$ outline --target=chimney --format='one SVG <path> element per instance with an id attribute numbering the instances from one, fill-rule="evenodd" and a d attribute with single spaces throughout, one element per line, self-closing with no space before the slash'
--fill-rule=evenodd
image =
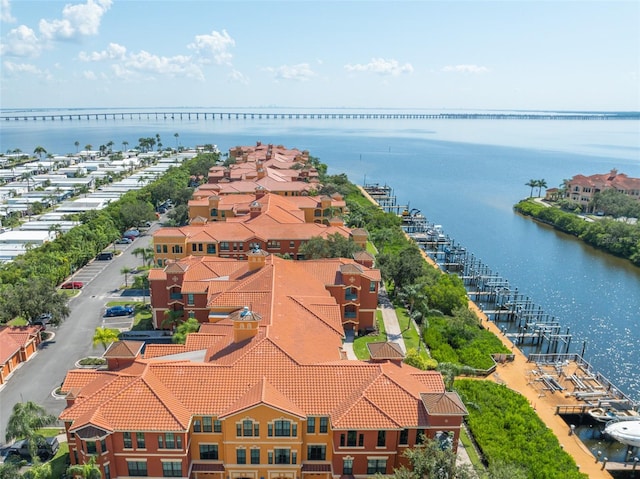
<path id="1" fill-rule="evenodd" d="M 258 185 L 255 189 L 255 194 L 256 200 L 260 199 L 264 197 L 266 193 L 266 191 L 264 187 L 260 185 Z"/>
<path id="2" fill-rule="evenodd" d="M 258 201 L 255 201 L 250 204 L 250 218 L 254 218 L 260 215 L 261 214 L 262 206 Z"/>
<path id="3" fill-rule="evenodd" d="M 234 343 L 238 343 L 255 337 L 259 329 L 259 324 L 261 320 L 261 316 L 249 309 L 246 305 L 242 310 L 235 311 L 229 315 L 229 318 L 233 323 Z"/>
<path id="4" fill-rule="evenodd" d="M 261 167 L 257 169 L 257 175 L 258 179 L 261 179 L 265 177 L 266 176 L 266 172 L 265 172 L 264 168 Z"/>
<path id="5" fill-rule="evenodd" d="M 265 266 L 268 253 L 262 250 L 257 243 L 251 245 L 251 251 L 247 254 L 248 260 L 248 267 L 249 271 L 255 271 Z"/>

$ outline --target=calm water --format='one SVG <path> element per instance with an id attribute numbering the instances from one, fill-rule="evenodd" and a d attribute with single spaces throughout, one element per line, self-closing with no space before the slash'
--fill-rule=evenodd
<path id="1" fill-rule="evenodd" d="M 612 121 L 370 120 L 118 120 L 77 121 L 1 121 L 0 151 L 17 148 L 30 153 L 37 146 L 42 146 L 50 153 L 75 152 L 74 142 L 95 147 L 113 140 L 117 148 L 126 140 L 130 148 L 137 144 L 139 138 L 160 135 L 164 146 L 215 143 L 224 152 L 232 146 L 250 144 L 260 141 L 305 149 L 329 165 L 331 174 L 345 172 L 354 183 L 385 183 L 393 187 L 399 202 L 421 210 L 431 222 L 441 224 L 447 233 L 549 314 L 558 318 L 573 334 L 572 351 L 581 351 L 583 341 L 587 342 L 586 359 L 607 376 L 623 391 L 640 401 L 640 270 L 626 262 L 598 252 L 567 236 L 536 224 L 513 213 L 511 205 L 530 194 L 525 184 L 530 179 L 545 179 L 549 187 L 557 186 L 565 179 L 577 174 L 605 173 L 614 168 L 633 177 L 640 177 L 640 124 L 636 121 Z"/>

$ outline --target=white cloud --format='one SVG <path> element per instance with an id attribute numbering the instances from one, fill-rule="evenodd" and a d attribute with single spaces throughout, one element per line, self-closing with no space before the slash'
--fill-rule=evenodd
<path id="1" fill-rule="evenodd" d="M 397 60 L 393 59 L 389 60 L 381 58 L 373 58 L 368 64 L 348 64 L 343 67 L 349 72 L 371 72 L 383 75 L 388 75 L 397 76 L 404 73 L 412 73 L 414 69 L 410 63 L 406 63 L 402 66 Z"/>
<path id="2" fill-rule="evenodd" d="M 158 56 L 145 51 L 140 51 L 139 53 L 129 54 L 124 64 L 127 70 L 133 72 L 157 74 L 178 77 L 194 78 L 198 80 L 204 80 L 204 75 L 200 67 L 194 63 L 190 56 L 179 55 L 171 57 Z"/>
<path id="3" fill-rule="evenodd" d="M 15 23 L 16 21 L 15 17 L 12 16 L 11 11 L 11 6 L 9 0 L 0 0 L 0 21 L 7 23 Z"/>
<path id="4" fill-rule="evenodd" d="M 477 74 L 485 73 L 489 72 L 489 69 L 483 66 L 473 65 L 457 65 L 453 66 L 449 65 L 444 67 L 443 67 L 441 71 L 446 72 L 466 73 Z"/>
<path id="5" fill-rule="evenodd" d="M 280 79 L 302 81 L 306 81 L 315 76 L 316 76 L 308 63 L 302 63 L 290 66 L 288 65 L 283 65 L 279 67 L 270 67 L 264 69 L 273 74 L 276 79 Z"/>
<path id="6" fill-rule="evenodd" d="M 91 81 L 93 81 L 97 80 L 97 75 L 92 71 L 84 71 L 83 74 L 84 79 Z"/>
<path id="7" fill-rule="evenodd" d="M 235 46 L 235 40 L 224 30 L 221 32 L 213 31 L 208 35 L 197 35 L 194 42 L 188 45 L 188 48 L 194 50 L 205 59 L 213 58 L 217 64 L 231 64 L 232 54 L 227 50 L 231 47 Z"/>
<path id="8" fill-rule="evenodd" d="M 249 83 L 249 79 L 243 74 L 237 70 L 234 69 L 228 76 L 229 79 L 234 82 L 240 83 L 246 85 Z"/>
<path id="9" fill-rule="evenodd" d="M 6 61 L 3 64 L 5 71 L 9 73 L 15 73 L 20 74 L 24 73 L 31 74 L 37 76 L 47 75 L 47 72 L 41 70 L 33 64 L 23 63 L 17 63 Z"/>
<path id="10" fill-rule="evenodd" d="M 0 44 L 0 52 L 4 57 L 4 55 L 20 57 L 35 57 L 39 55 L 42 49 L 42 46 L 34 31 L 25 25 L 20 25 L 20 26 L 10 31 L 7 35 L 4 43 Z"/>
<path id="11" fill-rule="evenodd" d="M 57 19 L 49 21 L 42 19 L 39 23 L 39 28 L 41 33 L 46 40 L 72 39 L 84 36 L 96 35 L 98 32 L 102 16 L 108 11 L 112 4 L 112 0 L 87 0 L 87 3 L 74 5 L 66 4 L 62 12 L 62 19 Z"/>
<path id="12" fill-rule="evenodd" d="M 81 52 L 79 55 L 80 60 L 88 62 L 97 62 L 101 61 L 110 60 L 124 59 L 126 55 L 126 47 L 115 43 L 110 43 L 107 49 L 100 52 L 90 52 L 92 53 Z"/>

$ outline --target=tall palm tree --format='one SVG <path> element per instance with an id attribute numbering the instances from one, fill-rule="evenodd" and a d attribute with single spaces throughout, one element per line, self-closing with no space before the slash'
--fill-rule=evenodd
<path id="1" fill-rule="evenodd" d="M 25 438 L 29 440 L 29 446 L 34 448 L 32 452 L 32 457 L 36 457 L 35 451 L 37 447 L 37 438 L 39 437 L 36 431 L 41 428 L 54 424 L 57 420 L 56 416 L 50 414 L 41 406 L 31 401 L 21 402 L 14 404 L 12 411 L 7 424 L 5 438 L 7 442 L 17 439 Z"/>
<path id="2" fill-rule="evenodd" d="M 537 188 L 537 180 L 533 179 L 530 179 L 526 184 L 525 182 L 525 186 L 529 186 L 531 188 L 530 193 L 530 198 L 533 197 L 533 190 L 536 186 Z"/>
<path id="3" fill-rule="evenodd" d="M 30 182 L 32 177 L 32 173 L 30 172 L 25 172 L 21 174 L 21 179 L 26 181 L 27 183 L 27 190 L 29 193 L 30 189 Z"/>
<path id="4" fill-rule="evenodd" d="M 129 142 L 125 140 L 125 141 L 122 142 L 123 147 L 123 151 L 126 151 L 127 149 L 127 145 L 128 147 Z"/>
<path id="5" fill-rule="evenodd" d="M 176 140 L 176 152 L 178 149 L 178 139 L 179 135 L 176 131 L 176 133 L 174 133 L 174 136 Z"/>
<path id="6" fill-rule="evenodd" d="M 545 179 L 539 179 L 541 180 L 537 180 L 536 185 L 538 188 L 538 197 L 542 196 L 541 195 L 541 189 L 543 188 L 547 188 L 547 183 Z"/>
<path id="7" fill-rule="evenodd" d="M 76 153 L 78 153 L 79 149 L 80 142 L 79 141 L 75 141 L 74 144 L 76 148 Z"/>
<path id="8" fill-rule="evenodd" d="M 46 154 L 47 152 L 45 148 L 41 146 L 37 146 L 34 150 L 34 154 L 37 154 L 41 160 L 42 157 L 42 154 Z"/>
<path id="9" fill-rule="evenodd" d="M 124 276 L 125 280 L 125 288 L 129 287 L 128 286 L 128 276 L 132 271 L 132 269 L 127 267 L 123 267 L 120 271 Z"/>

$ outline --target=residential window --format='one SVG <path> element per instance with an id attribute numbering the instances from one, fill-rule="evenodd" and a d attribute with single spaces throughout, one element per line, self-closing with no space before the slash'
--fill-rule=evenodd
<path id="1" fill-rule="evenodd" d="M 107 452 L 106 440 L 105 439 L 101 439 L 100 442 L 100 452 L 103 453 Z"/>
<path id="2" fill-rule="evenodd" d="M 214 423 L 214 430 L 213 432 L 217 433 L 221 433 L 222 429 L 222 425 L 220 420 L 215 420 Z"/>
<path id="3" fill-rule="evenodd" d="M 198 251 L 201 252 L 203 251 L 203 245 L 204 244 L 200 243 L 198 245 Z"/>
<path id="4" fill-rule="evenodd" d="M 201 432 L 202 429 L 201 420 L 194 420 L 193 425 L 193 432 Z"/>
<path id="5" fill-rule="evenodd" d="M 206 416 L 202 418 L 203 424 L 203 432 L 212 432 L 212 419 L 213 418 Z"/>
<path id="6" fill-rule="evenodd" d="M 367 464 L 367 474 L 370 475 L 378 473 L 385 474 L 386 472 L 386 467 L 387 459 L 368 459 Z"/>
<path id="7" fill-rule="evenodd" d="M 384 430 L 379 430 L 378 432 L 377 443 L 377 447 L 385 447 L 386 443 L 386 431 Z"/>
<path id="8" fill-rule="evenodd" d="M 417 429 L 416 432 L 416 444 L 422 444 L 424 441 L 425 437 L 425 433 L 424 429 Z"/>
<path id="9" fill-rule="evenodd" d="M 297 425 L 290 422 L 292 421 L 284 420 L 275 420 L 273 425 L 269 424 L 269 436 L 284 437 L 293 437 L 297 436 Z"/>
<path id="10" fill-rule="evenodd" d="M 343 461 L 343 475 L 352 475 L 353 471 L 353 458 L 344 458 Z"/>
<path id="11" fill-rule="evenodd" d="M 290 241 L 290 245 L 288 246 L 292 249 L 295 248 L 295 243 L 294 241 Z"/>
<path id="12" fill-rule="evenodd" d="M 160 245 L 156 245 L 156 252 L 158 253 L 162 253 L 162 246 Z"/>
<path id="13" fill-rule="evenodd" d="M 182 254 L 183 252 L 183 247 L 180 245 L 176 245 L 172 246 L 172 253 L 177 254 Z"/>
<path id="14" fill-rule="evenodd" d="M 132 439 L 131 432 L 123 432 L 123 447 L 126 449 L 130 449 L 133 447 L 132 444 Z"/>
<path id="15" fill-rule="evenodd" d="M 220 242 L 219 245 L 219 249 L 222 251 L 229 251 L 229 242 Z"/>
<path id="16" fill-rule="evenodd" d="M 166 254 L 167 252 L 168 254 L 168 245 L 164 244 L 163 246 L 162 244 L 162 252 Z"/>
<path id="17" fill-rule="evenodd" d="M 347 444 L 345 444 L 349 447 L 355 447 L 357 442 L 357 431 L 352 430 L 347 432 Z"/>
<path id="18" fill-rule="evenodd" d="M 273 464 L 273 451 L 268 451 L 268 464 Z"/>
<path id="19" fill-rule="evenodd" d="M 226 216 L 226 210 L 225 212 L 224 210 L 220 212 L 220 216 L 223 218 L 227 217 Z"/>
<path id="20" fill-rule="evenodd" d="M 191 243 L 191 248 L 192 252 L 196 252 L 197 250 L 197 246 L 194 242 L 192 245 Z"/>
<path id="21" fill-rule="evenodd" d="M 246 449 L 237 449 L 236 452 L 236 463 L 240 465 L 241 464 L 246 464 Z"/>
<path id="22" fill-rule="evenodd" d="M 194 294 L 192 293 L 188 293 L 187 296 L 187 304 L 190 305 L 194 305 Z"/>
<path id="23" fill-rule="evenodd" d="M 164 461 L 162 463 L 163 473 L 163 477 L 182 477 L 182 463 L 178 461 Z"/>
<path id="24" fill-rule="evenodd" d="M 146 461 L 127 461 L 128 471 L 128 476 L 145 477 L 148 475 L 147 472 L 147 465 Z"/>
<path id="25" fill-rule="evenodd" d="M 408 443 L 408 429 L 404 429 L 400 432 L 399 443 L 401 445 L 407 445 Z"/>
<path id="26" fill-rule="evenodd" d="M 145 449 L 146 446 L 145 435 L 143 432 L 138 432 L 136 433 L 136 437 L 137 447 L 140 449 Z"/>
<path id="27" fill-rule="evenodd" d="M 207 254 L 215 254 L 216 252 L 216 245 L 214 244 L 207 244 Z"/>
<path id="28" fill-rule="evenodd" d="M 267 243 L 267 249 L 280 249 L 280 241 L 270 240 Z"/>
<path id="29" fill-rule="evenodd" d="M 317 209 L 315 210 L 314 211 L 314 217 L 321 217 L 322 215 L 322 214 L 321 210 Z"/>
<path id="30" fill-rule="evenodd" d="M 234 242 L 233 245 L 233 250 L 236 251 L 243 251 L 244 249 L 244 243 L 242 242 Z"/>
<path id="31" fill-rule="evenodd" d="M 111 479 L 110 470 L 110 466 L 108 465 L 104 465 L 104 471 L 105 479 Z"/>
<path id="32" fill-rule="evenodd" d="M 218 444 L 199 444 L 200 460 L 218 460 Z"/>
<path id="33" fill-rule="evenodd" d="M 252 448 L 254 449 L 251 449 L 251 464 L 260 464 L 260 449 L 256 448 Z"/>
<path id="34" fill-rule="evenodd" d="M 259 436 L 259 424 L 251 420 L 243 420 L 242 423 L 236 423 L 237 435 L 239 437 L 246 437 Z"/>
<path id="35" fill-rule="evenodd" d="M 310 417 L 308 418 L 307 419 L 307 432 L 308 434 L 312 434 L 315 433 L 315 417 Z"/>
<path id="36" fill-rule="evenodd" d="M 328 431 L 328 417 L 321 417 L 320 420 L 319 432 L 322 433 L 327 433 Z"/>
<path id="37" fill-rule="evenodd" d="M 87 454 L 96 454 L 97 450 L 95 441 L 87 441 L 86 444 Z"/>
<path id="38" fill-rule="evenodd" d="M 290 464 L 290 449 L 279 448 L 275 448 L 277 449 L 274 449 L 274 456 L 275 464 Z"/>
<path id="39" fill-rule="evenodd" d="M 369 290 L 371 292 L 375 292 L 376 290 L 376 282 L 372 281 L 370 281 Z"/>
<path id="40" fill-rule="evenodd" d="M 307 460 L 326 460 L 326 445 L 309 445 L 307 448 Z"/>
<path id="41" fill-rule="evenodd" d="M 182 437 L 173 433 L 165 433 L 164 437 L 163 435 L 158 436 L 158 449 L 182 449 Z"/>
<path id="42" fill-rule="evenodd" d="M 217 217 L 218 215 L 218 210 L 214 208 L 215 209 L 211 209 L 211 216 L 213 217 Z"/>

